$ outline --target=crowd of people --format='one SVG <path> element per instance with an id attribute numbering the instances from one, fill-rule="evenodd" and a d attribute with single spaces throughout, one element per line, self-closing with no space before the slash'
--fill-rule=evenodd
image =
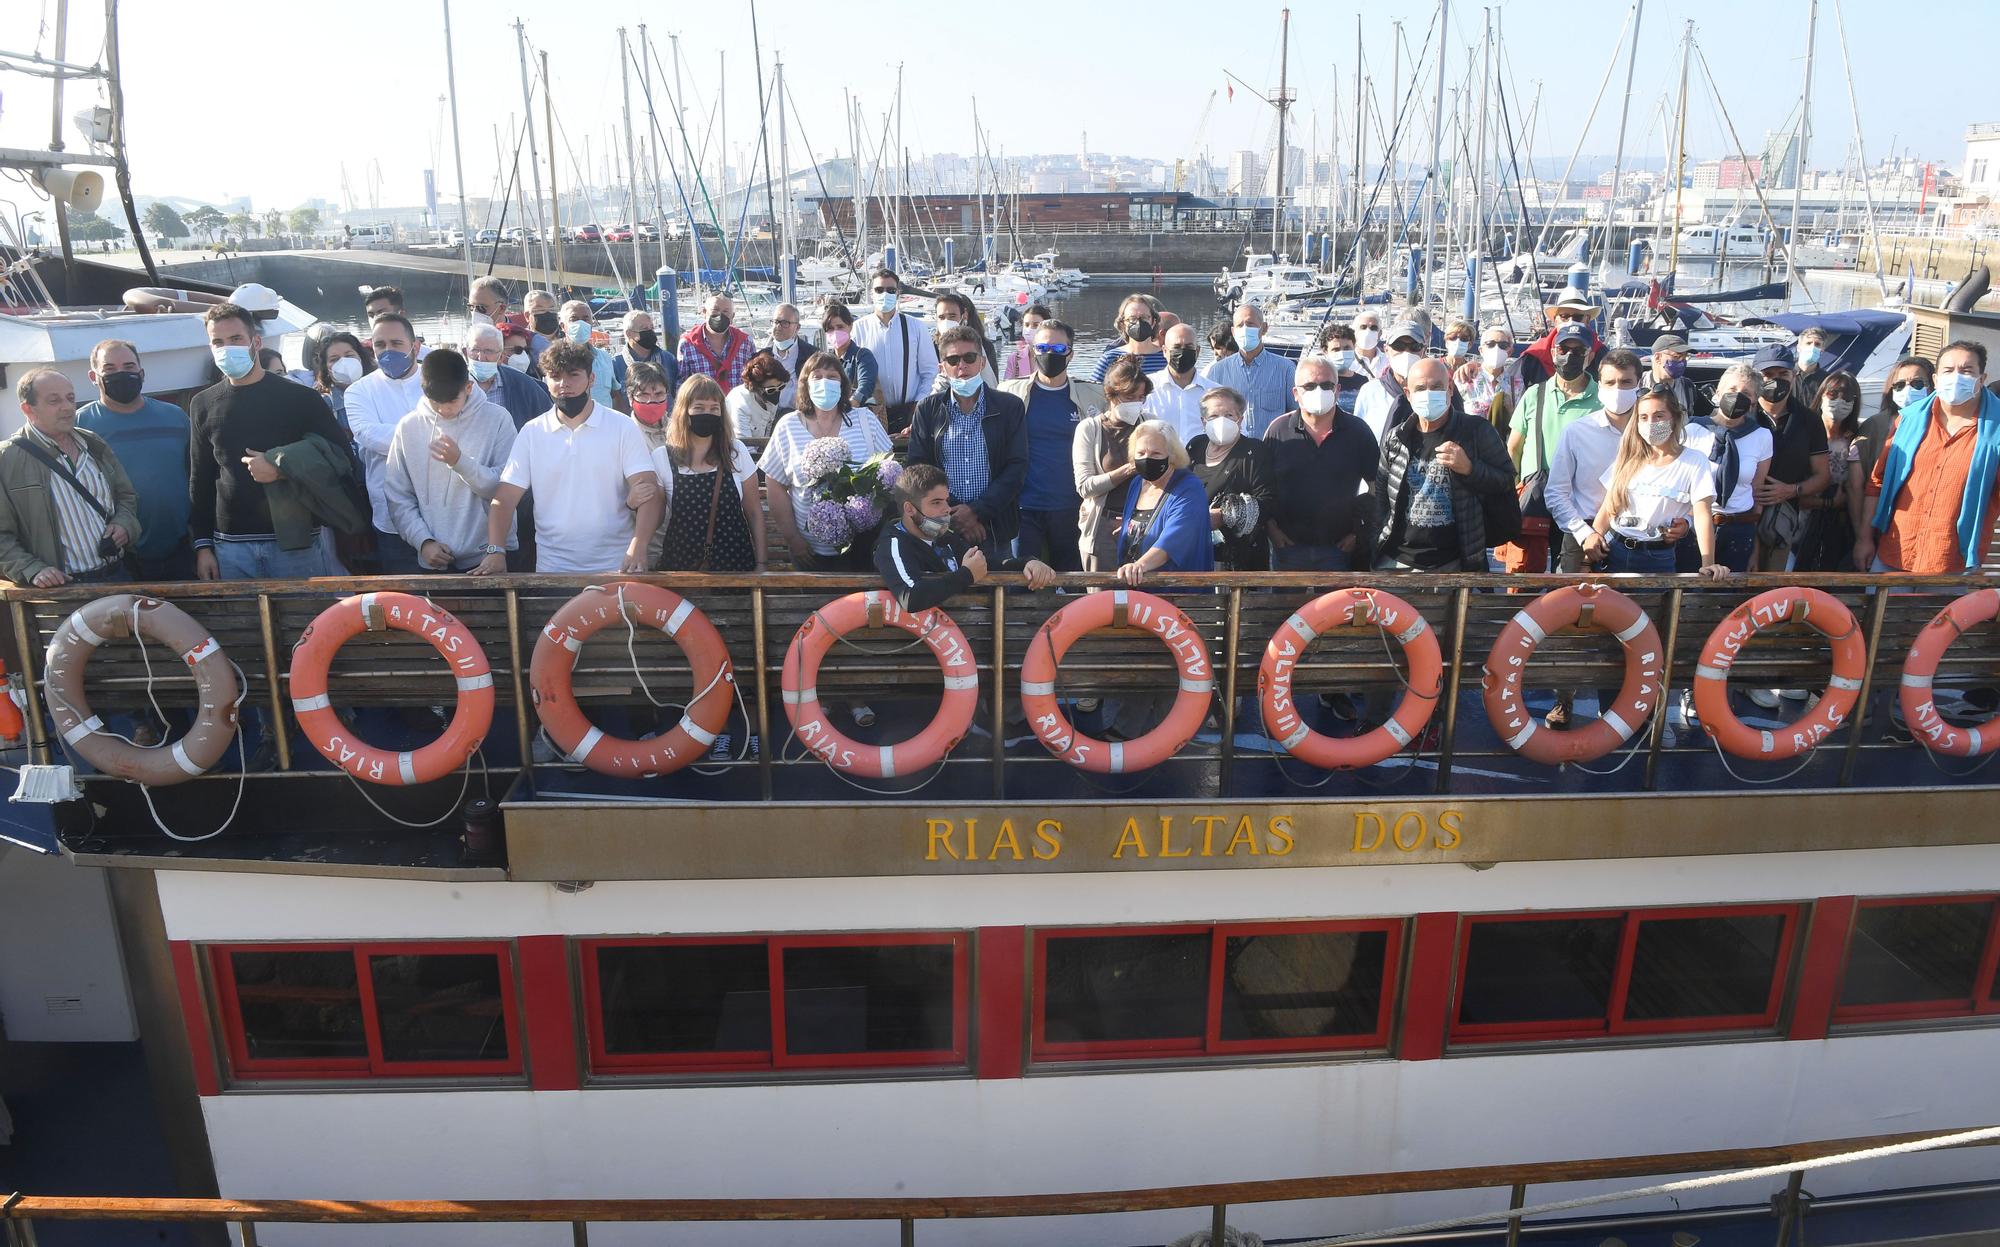
<path id="1" fill-rule="evenodd" d="M 1200 336 L 1151 294 L 1132 294 L 1117 310 L 1118 344 L 1081 377 L 1074 329 L 1040 305 L 1026 308 L 1020 345 L 996 352 L 971 301 L 944 293 L 928 322 L 907 310 L 900 278 L 885 268 L 870 275 L 867 309 L 780 307 L 761 341 L 739 326 L 731 297 L 713 293 L 678 342 L 664 342 L 646 311 L 627 316 L 614 346 L 586 303 L 530 290 L 517 311 L 503 282 L 481 278 L 466 300 L 471 325 L 456 345 L 426 344 L 391 286 L 366 295 L 367 331 L 322 337 L 310 373 L 290 373 L 264 340 L 259 313 L 225 302 L 205 315 L 218 380 L 182 408 L 144 395 L 144 359 L 129 341 L 102 341 L 90 359 L 91 403 L 54 369 L 31 369 L 17 379 L 25 427 L 0 447 L 0 573 L 21 584 L 412 573 L 762 571 L 774 549 L 803 571 L 856 571 L 937 524 L 907 490 L 881 523 L 838 540 L 809 522 L 813 443 L 837 438 L 852 465 L 885 453 L 943 474 L 946 562 L 1100 572 L 1135 587 L 1164 572 L 1594 570 L 1719 576 L 1755 569 L 1951 573 L 1984 563 L 2000 457 L 2000 415 L 1983 346 L 1965 341 L 1898 362 L 1871 405 L 1853 373 L 1830 370 L 1818 330 L 1728 369 L 1711 389 L 1693 384 L 1682 338 L 1659 337 L 1646 357 L 1605 345 L 1593 327 L 1601 309 L 1572 289 L 1547 308 L 1547 331 L 1519 349 L 1507 327 L 1451 319 L 1439 339 L 1423 312 L 1370 307 L 1325 329 L 1297 361 L 1270 349 L 1260 308 L 1237 306 L 1205 369 Z"/>

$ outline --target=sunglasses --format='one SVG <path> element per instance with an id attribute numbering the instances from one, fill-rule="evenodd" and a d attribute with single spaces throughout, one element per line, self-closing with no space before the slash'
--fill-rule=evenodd
<path id="1" fill-rule="evenodd" d="M 1072 348 L 1066 343 L 1039 343 L 1034 345 L 1034 353 L 1046 355 L 1067 355 Z"/>
<path id="2" fill-rule="evenodd" d="M 899 293 L 898 289 L 894 287 L 876 287 L 872 289 L 872 293 L 879 295 L 885 293 Z"/>
<path id="3" fill-rule="evenodd" d="M 980 355 L 976 351 L 966 353 L 958 353 L 944 356 L 942 362 L 947 365 L 956 366 L 972 363 L 980 359 Z"/>
<path id="4" fill-rule="evenodd" d="M 1337 381 L 1311 381 L 1298 384 L 1297 388 L 1303 391 L 1337 391 L 1339 386 Z"/>

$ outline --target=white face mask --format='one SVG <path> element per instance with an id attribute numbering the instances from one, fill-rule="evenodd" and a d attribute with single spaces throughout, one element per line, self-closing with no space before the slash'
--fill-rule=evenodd
<path id="1" fill-rule="evenodd" d="M 1667 443 L 1672 436 L 1674 425 L 1671 420 L 1658 421 L 1648 420 L 1640 423 L 1638 431 L 1643 440 L 1650 446 L 1658 447 Z"/>
<path id="2" fill-rule="evenodd" d="M 1322 416 L 1333 410 L 1337 402 L 1337 396 L 1334 391 L 1324 390 L 1306 390 L 1299 395 L 1300 409 L 1309 415 Z"/>
<path id="3" fill-rule="evenodd" d="M 1399 379 L 1406 377 L 1409 370 L 1420 357 L 1417 352 L 1401 352 L 1391 351 L 1389 358 L 1391 371 Z"/>
<path id="4" fill-rule="evenodd" d="M 1507 347 L 1496 345 L 1490 345 L 1483 348 L 1481 352 L 1482 360 L 1487 369 L 1497 372 L 1505 366 L 1511 356 Z"/>
<path id="5" fill-rule="evenodd" d="M 1353 369 L 1356 356 L 1354 350 L 1342 349 L 1332 352 L 1328 357 L 1337 369 L 1344 372 Z"/>
<path id="6" fill-rule="evenodd" d="M 1846 419 L 1853 409 L 1854 405 L 1853 400 L 1828 398 L 1825 402 L 1825 414 L 1828 419 L 1836 423 Z"/>
<path id="7" fill-rule="evenodd" d="M 1462 339 L 1448 339 L 1446 345 L 1446 353 L 1448 358 L 1455 359 L 1461 359 L 1468 355 L 1471 345 L 1469 341 Z"/>
<path id="8" fill-rule="evenodd" d="M 1380 329 L 1368 328 L 1358 328 L 1356 332 L 1356 341 L 1359 349 L 1365 351 L 1373 351 L 1379 343 L 1380 337 Z"/>
<path id="9" fill-rule="evenodd" d="M 934 321 L 936 335 L 941 336 L 958 328 L 962 322 L 956 319 L 946 318 L 939 318 Z"/>
<path id="10" fill-rule="evenodd" d="M 532 358 L 529 352 L 523 351 L 517 351 L 508 356 L 506 362 L 507 366 L 524 373 L 528 372 Z"/>
<path id="11" fill-rule="evenodd" d="M 1113 407 L 1117 418 L 1123 423 L 1129 425 L 1136 425 L 1142 417 L 1145 404 L 1141 401 L 1127 401 L 1118 403 Z"/>
<path id="12" fill-rule="evenodd" d="M 350 385 L 359 380 L 364 372 L 362 363 L 357 357 L 346 356 L 333 361 L 329 366 L 329 373 L 337 384 Z"/>
<path id="13" fill-rule="evenodd" d="M 1226 447 L 1234 443 L 1240 435 L 1240 422 L 1232 417 L 1213 417 L 1204 421 L 1204 428 L 1212 444 L 1219 447 Z"/>
<path id="14" fill-rule="evenodd" d="M 1640 393 L 1639 387 L 1606 387 L 1600 386 L 1599 393 L 1600 400 L 1605 410 L 1614 414 L 1622 415 L 1631 410 Z"/>
<path id="15" fill-rule="evenodd" d="M 1447 392 L 1439 390 L 1410 393 L 1408 397 L 1414 411 L 1423 425 L 1427 428 L 1434 427 L 1443 421 L 1449 410 L 1449 396 Z"/>

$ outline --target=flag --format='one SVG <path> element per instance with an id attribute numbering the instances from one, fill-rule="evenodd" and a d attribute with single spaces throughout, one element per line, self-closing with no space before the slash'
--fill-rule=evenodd
<path id="1" fill-rule="evenodd" d="M 1233 94 L 1234 96 L 1233 84 L 1229 83 L 1225 84 L 1228 94 L 1227 98 L 1229 102 L 1233 102 Z"/>

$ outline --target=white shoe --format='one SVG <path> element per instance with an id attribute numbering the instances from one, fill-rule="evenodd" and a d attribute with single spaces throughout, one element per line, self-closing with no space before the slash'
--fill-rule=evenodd
<path id="1" fill-rule="evenodd" d="M 1760 689 L 1749 690 L 1747 695 L 1754 704 L 1764 709 L 1775 709 L 1780 705 L 1781 695 L 1780 690 Z"/>
<path id="2" fill-rule="evenodd" d="M 1683 689 L 1680 694 L 1680 709 L 1682 724 L 1685 728 L 1692 729 L 1699 725 L 1699 719 L 1691 689 Z"/>
<path id="3" fill-rule="evenodd" d="M 1780 691 L 1780 696 L 1786 700 L 1803 701 L 1808 698 L 1808 691 L 1804 689 L 1786 689 Z"/>
<path id="4" fill-rule="evenodd" d="M 856 726 L 863 728 L 872 727 L 876 721 L 876 715 L 870 705 L 858 703 L 850 707 L 850 715 Z"/>
<path id="5" fill-rule="evenodd" d="M 1663 723 L 1660 739 L 1660 746 L 1664 749 L 1672 749 L 1678 746 L 1679 740 L 1679 735 L 1670 718 Z"/>

